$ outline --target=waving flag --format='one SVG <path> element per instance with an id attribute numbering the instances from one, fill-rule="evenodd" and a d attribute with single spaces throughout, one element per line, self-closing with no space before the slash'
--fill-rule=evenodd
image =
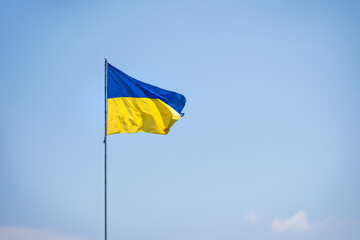
<path id="1" fill-rule="evenodd" d="M 118 69 L 107 63 L 107 125 L 106 134 L 145 132 L 157 134 L 167 134 L 173 124 L 183 116 L 181 112 L 185 105 L 186 100 L 184 96 L 178 93 L 170 91 L 142 82 L 131 77 Z"/>

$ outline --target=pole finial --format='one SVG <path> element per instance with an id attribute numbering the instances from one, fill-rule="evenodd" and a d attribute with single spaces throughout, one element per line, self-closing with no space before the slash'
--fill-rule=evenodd
<path id="1" fill-rule="evenodd" d="M 105 57 L 105 61 L 107 61 L 107 57 Z"/>

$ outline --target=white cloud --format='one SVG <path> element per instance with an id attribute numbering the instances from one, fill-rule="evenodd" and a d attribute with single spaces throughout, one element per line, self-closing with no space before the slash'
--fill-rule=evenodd
<path id="1" fill-rule="evenodd" d="M 39 230 L 31 229 L 31 228 L 9 227 L 0 227 L 0 239 L 9 240 L 89 240 L 86 238 L 75 236 L 69 236 L 61 235 L 55 232 Z"/>
<path id="2" fill-rule="evenodd" d="M 271 226 L 273 230 L 278 232 L 293 231 L 304 231 L 312 229 L 312 227 L 308 222 L 305 211 L 299 211 L 298 213 L 291 217 L 287 219 L 283 220 L 274 219 Z"/>
<path id="3" fill-rule="evenodd" d="M 262 217 L 262 213 L 252 210 L 253 211 L 251 211 L 244 216 L 243 220 L 246 222 L 254 223 L 261 219 Z"/>

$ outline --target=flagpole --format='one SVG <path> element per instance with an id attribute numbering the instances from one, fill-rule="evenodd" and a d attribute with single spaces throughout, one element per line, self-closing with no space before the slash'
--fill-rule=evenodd
<path id="1" fill-rule="evenodd" d="M 104 225 L 105 233 L 105 240 L 107 240 L 107 76 L 107 59 L 105 56 L 105 84 L 104 93 L 105 113 L 104 111 L 105 125 L 104 144 L 104 209 L 105 217 L 104 215 L 105 223 L 105 227 Z"/>

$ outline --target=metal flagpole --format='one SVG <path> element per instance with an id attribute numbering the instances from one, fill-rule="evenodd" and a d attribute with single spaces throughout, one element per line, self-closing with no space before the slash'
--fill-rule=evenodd
<path id="1" fill-rule="evenodd" d="M 104 210 L 105 214 L 104 218 L 105 216 L 105 240 L 107 240 L 107 74 L 107 59 L 105 56 L 105 89 L 104 93 L 105 101 L 105 126 L 104 145 L 104 205 L 105 209 Z"/>

